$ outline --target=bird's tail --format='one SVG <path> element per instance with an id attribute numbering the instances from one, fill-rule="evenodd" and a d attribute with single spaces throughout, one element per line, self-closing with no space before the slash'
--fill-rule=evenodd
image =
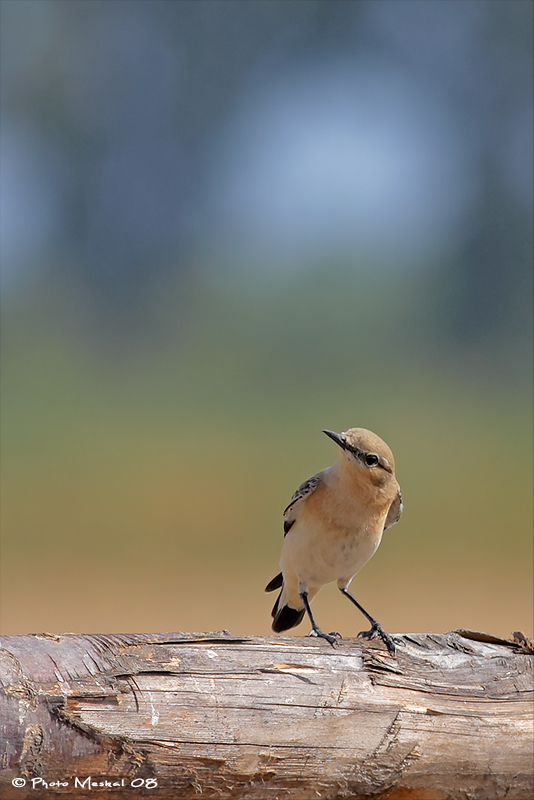
<path id="1" fill-rule="evenodd" d="M 283 605 L 280 607 L 281 592 L 272 611 L 273 621 L 272 626 L 272 630 L 276 632 L 282 632 L 295 627 L 300 623 L 303 618 L 305 613 L 305 609 L 297 610 L 287 605 Z"/>
<path id="2" fill-rule="evenodd" d="M 283 577 L 281 572 L 276 577 L 272 579 L 265 589 L 266 592 L 273 591 L 281 587 L 280 593 L 273 607 L 271 614 L 273 618 L 272 630 L 276 632 L 282 632 L 290 629 L 298 625 L 301 621 L 305 613 L 305 608 L 298 610 L 286 604 L 283 597 L 284 593 Z"/>

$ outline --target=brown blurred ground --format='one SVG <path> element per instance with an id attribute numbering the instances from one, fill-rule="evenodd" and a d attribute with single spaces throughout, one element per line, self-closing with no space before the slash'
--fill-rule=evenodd
<path id="1" fill-rule="evenodd" d="M 391 371 L 394 392 L 383 392 L 372 373 L 363 386 L 350 375 L 331 381 L 297 379 L 286 389 L 264 377 L 269 354 L 253 369 L 247 354 L 248 343 L 236 325 L 242 348 L 229 348 L 208 367 L 200 345 L 190 368 L 183 350 L 158 362 L 153 359 L 116 371 L 104 369 L 80 348 L 60 342 L 49 332 L 39 338 L 12 337 L 19 345 L 5 354 L 3 387 L 2 550 L 2 631 L 8 633 L 47 631 L 144 631 L 228 629 L 235 633 L 268 633 L 273 597 L 262 590 L 277 570 L 282 536 L 281 511 L 300 481 L 332 462 L 336 449 L 320 431 L 360 425 L 375 429 L 393 448 L 406 508 L 400 523 L 385 534 L 378 553 L 353 582 L 354 595 L 391 631 L 442 631 L 465 626 L 505 636 L 517 628 L 532 636 L 531 439 L 528 393 L 492 393 L 466 378 L 411 367 L 401 378 Z M 332 586 L 324 589 L 314 603 L 320 626 L 352 636 L 364 626 L 363 620 Z"/>

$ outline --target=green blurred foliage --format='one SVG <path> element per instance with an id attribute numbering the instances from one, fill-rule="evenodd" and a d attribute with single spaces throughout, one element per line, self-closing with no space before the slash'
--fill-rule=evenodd
<path id="1" fill-rule="evenodd" d="M 282 509 L 298 483 L 333 461 L 336 449 L 320 430 L 365 426 L 379 433 L 393 448 L 406 507 L 401 522 L 385 535 L 380 550 L 353 583 L 355 596 L 390 630 L 440 630 L 468 626 L 504 635 L 518 628 L 532 635 L 531 442 L 530 388 L 516 370 L 514 381 L 487 366 L 506 359 L 505 344 L 486 355 L 486 368 L 435 347 L 424 318 L 423 283 L 418 276 L 355 277 L 330 267 L 260 288 L 198 277 L 189 289 L 189 304 L 179 323 L 173 318 L 178 299 L 169 286 L 153 306 L 162 336 L 142 351 L 104 354 L 83 339 L 83 299 L 55 285 L 26 287 L 6 305 L 3 316 L 2 445 L 2 629 L 6 632 L 81 630 L 109 631 L 230 629 L 234 632 L 268 633 L 273 596 L 264 596 L 263 587 L 278 570 Z M 325 588 L 314 603 L 320 625 L 353 636 L 365 624 L 332 586 Z"/>

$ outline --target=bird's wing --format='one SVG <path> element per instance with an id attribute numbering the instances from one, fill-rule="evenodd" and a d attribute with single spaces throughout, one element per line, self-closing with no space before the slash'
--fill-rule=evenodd
<path id="1" fill-rule="evenodd" d="M 385 521 L 384 530 L 394 525 L 399 520 L 403 510 L 403 505 L 401 492 L 399 487 L 398 492 L 390 507 Z"/>
<path id="2" fill-rule="evenodd" d="M 304 498 L 311 494 L 317 487 L 321 481 L 323 473 L 320 472 L 303 482 L 294 493 L 289 503 L 284 510 L 283 514 L 284 518 L 284 535 L 286 535 L 296 520 L 298 513 L 300 502 Z"/>

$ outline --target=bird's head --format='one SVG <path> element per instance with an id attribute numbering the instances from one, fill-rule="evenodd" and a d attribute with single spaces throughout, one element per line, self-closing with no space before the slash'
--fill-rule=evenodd
<path id="1" fill-rule="evenodd" d="M 340 433 L 329 430 L 322 431 L 328 436 L 340 447 L 340 457 L 352 471 L 356 470 L 361 477 L 378 486 L 384 486 L 392 480 L 395 481 L 395 464 L 392 452 L 388 445 L 378 436 L 369 430 L 362 428 L 352 428 Z"/>

